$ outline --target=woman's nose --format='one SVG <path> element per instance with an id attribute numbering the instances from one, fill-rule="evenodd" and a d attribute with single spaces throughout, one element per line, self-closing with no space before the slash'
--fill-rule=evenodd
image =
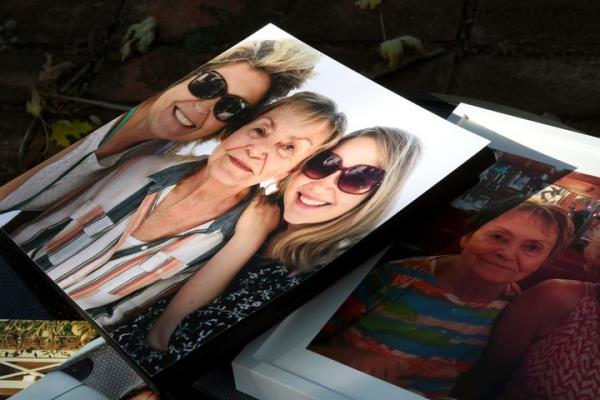
<path id="1" fill-rule="evenodd" d="M 245 149 L 249 157 L 256 159 L 265 160 L 267 157 L 269 149 L 268 143 L 264 140 L 259 140 L 250 145 Z"/>
<path id="2" fill-rule="evenodd" d="M 517 256 L 519 249 L 520 244 L 517 242 L 513 241 L 509 241 L 509 242 L 503 244 L 503 245 L 499 250 L 497 253 L 498 254 L 503 258 L 506 259 L 515 259 Z"/>
<path id="3" fill-rule="evenodd" d="M 337 187 L 338 181 L 341 175 L 341 171 L 337 171 L 321 179 L 315 180 L 314 179 L 312 183 L 321 190 L 335 190 Z"/>

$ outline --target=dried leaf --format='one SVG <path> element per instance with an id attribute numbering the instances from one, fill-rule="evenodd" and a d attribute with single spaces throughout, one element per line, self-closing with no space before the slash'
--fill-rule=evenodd
<path id="1" fill-rule="evenodd" d="M 131 51 L 131 49 L 132 41 L 127 41 L 127 42 L 123 44 L 120 50 L 121 54 L 121 62 L 125 60 L 130 55 Z"/>
<path id="2" fill-rule="evenodd" d="M 388 63 L 390 68 L 393 70 L 397 69 L 401 58 L 408 54 L 412 55 L 417 54 L 426 54 L 421 40 L 412 36 L 406 35 L 382 42 L 379 47 L 379 53 Z"/>
<path id="3" fill-rule="evenodd" d="M 32 92 L 31 100 L 26 103 L 26 108 L 27 112 L 37 118 L 39 118 L 41 115 L 43 109 L 42 102 L 41 98 L 37 89 L 33 87 Z"/>
<path id="4" fill-rule="evenodd" d="M 52 55 L 46 53 L 46 61 L 42 68 L 42 70 L 39 75 L 39 79 L 40 83 L 45 83 L 57 80 L 63 73 L 70 69 L 74 67 L 73 63 L 67 61 L 52 66 Z"/>
<path id="5" fill-rule="evenodd" d="M 65 148 L 92 130 L 95 127 L 87 121 L 76 120 L 72 121 L 64 120 L 55 121 L 51 126 L 51 132 L 50 139 L 59 147 Z M 71 326 L 64 326 L 65 332 L 70 333 L 71 329 Z"/>
<path id="6" fill-rule="evenodd" d="M 362 10 L 367 9 L 373 10 L 374 9 L 381 5 L 382 1 L 383 0 L 355 0 L 355 4 L 358 8 Z"/>
<path id="7" fill-rule="evenodd" d="M 132 47 L 143 53 L 147 52 L 155 37 L 155 33 L 157 26 L 156 20 L 152 17 L 148 17 L 141 22 L 130 26 L 121 41 L 122 46 L 120 50 L 121 54 L 121 62 L 131 55 Z"/>

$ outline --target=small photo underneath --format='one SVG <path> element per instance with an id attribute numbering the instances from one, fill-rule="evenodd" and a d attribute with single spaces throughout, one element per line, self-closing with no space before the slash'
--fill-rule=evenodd
<path id="1" fill-rule="evenodd" d="M 562 384 L 574 387 L 587 400 L 586 393 L 599 393 L 600 305 L 600 178 L 573 172 L 507 153 L 497 152 L 497 163 L 482 174 L 479 183 L 436 214 L 432 221 L 405 234 L 361 282 L 312 341 L 308 349 L 335 361 L 428 398 L 484 399 L 499 398 L 516 399 L 539 398 L 543 392 L 560 393 Z"/>
<path id="2" fill-rule="evenodd" d="M 58 368 L 81 348 L 97 336 L 96 330 L 90 323 L 83 321 L 45 320 L 16 320 L 0 319 L 0 398 L 4 396 L 12 396 Z"/>

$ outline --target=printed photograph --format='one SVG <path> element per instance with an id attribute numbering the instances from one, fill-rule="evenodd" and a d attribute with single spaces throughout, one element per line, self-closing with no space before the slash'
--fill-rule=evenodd
<path id="1" fill-rule="evenodd" d="M 561 398 L 562 393 L 575 390 L 584 399 L 588 393 L 598 393 L 598 350 L 600 346 L 600 289 L 598 285 L 600 252 L 600 178 L 566 170 L 508 153 L 497 152 L 497 163 L 482 174 L 478 184 L 437 214 L 433 222 L 415 230 L 414 240 L 397 242 L 382 262 L 372 269 L 321 330 L 308 349 L 349 367 L 431 399 L 505 399 Z"/>
<path id="2" fill-rule="evenodd" d="M 151 376 L 190 353 L 330 263 L 485 146 L 486 141 L 438 118 L 345 67 L 271 25 L 266 27 L 62 152 L 0 188 L 0 211 L 22 213 L 2 228 L 39 267 L 137 362 Z"/>

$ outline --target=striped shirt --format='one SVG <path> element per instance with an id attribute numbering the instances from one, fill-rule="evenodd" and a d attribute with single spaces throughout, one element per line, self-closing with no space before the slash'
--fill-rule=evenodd
<path id="1" fill-rule="evenodd" d="M 499 313 L 510 302 L 510 293 L 489 303 L 465 302 L 441 287 L 434 275 L 437 257 L 395 261 L 378 266 L 371 271 L 323 329 L 321 336 L 332 337 L 332 342 L 395 359 L 405 366 L 406 374 L 389 381 L 432 398 L 446 396 L 452 388 L 458 376 L 471 368 L 480 356 L 489 339 L 492 326 Z"/>
<path id="2" fill-rule="evenodd" d="M 144 243 L 130 235 L 181 180 L 204 165 L 205 158 L 192 161 L 185 157 L 148 156 L 130 161 L 77 195 L 44 215 L 15 234 L 14 239 L 63 290 L 102 325 L 111 325 L 119 321 L 125 313 L 145 306 L 175 288 L 198 269 L 219 250 L 232 235 L 236 221 L 256 190 L 251 191 L 246 199 L 223 215 L 172 237 Z"/>
<path id="3" fill-rule="evenodd" d="M 163 154 L 175 144 L 165 140 L 151 140 L 135 145 L 124 151 L 99 160 L 94 152 L 113 135 L 133 116 L 138 108 L 134 107 L 127 113 L 100 127 L 86 137 L 79 146 L 55 161 L 44 167 L 29 178 L 15 190 L 0 201 L 0 211 L 23 210 L 44 210 L 69 193 L 87 183 L 95 181 L 110 172 L 111 168 L 128 159 L 142 155 Z"/>

